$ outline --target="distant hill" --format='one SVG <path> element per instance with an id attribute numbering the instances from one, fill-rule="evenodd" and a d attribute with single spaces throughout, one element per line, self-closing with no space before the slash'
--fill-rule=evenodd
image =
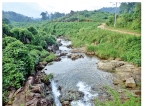
<path id="1" fill-rule="evenodd" d="M 12 11 L 2 11 L 2 18 L 5 19 L 5 18 L 11 21 L 20 22 L 28 22 L 34 20 L 30 17 L 28 17 L 21 14 L 16 13 Z"/>
<path id="2" fill-rule="evenodd" d="M 105 20 L 107 20 L 109 16 L 113 14 L 115 11 L 115 7 L 106 7 L 102 8 L 98 10 L 89 11 L 87 10 L 79 11 L 75 11 L 71 10 L 70 13 L 67 14 L 56 12 L 53 14 L 52 13 L 47 15 L 45 12 L 41 12 L 46 14 L 46 18 L 45 20 L 64 22 L 73 22 L 77 21 L 82 22 L 105 22 Z M 23 22 L 38 21 L 43 19 L 41 18 L 33 18 L 25 16 L 21 14 L 16 13 L 12 11 L 2 11 L 2 16 L 4 20 L 5 18 L 11 21 L 19 22 Z M 118 14 L 120 9 L 120 8 L 118 6 L 117 11 Z"/>
<path id="3" fill-rule="evenodd" d="M 79 11 L 75 11 L 71 10 L 70 13 L 69 13 L 62 17 L 55 19 L 53 19 L 53 21 L 66 22 L 73 22 L 77 21 L 82 22 L 105 22 L 105 20 L 107 20 L 109 15 L 111 15 L 111 13 L 106 12 L 102 12 L 99 10 L 88 11 L 88 10 Z"/>
<path id="4" fill-rule="evenodd" d="M 115 11 L 116 7 L 104 7 L 98 10 L 102 11 L 100 12 L 104 12 L 115 13 Z M 119 13 L 120 9 L 121 8 L 117 7 L 116 13 Z"/>

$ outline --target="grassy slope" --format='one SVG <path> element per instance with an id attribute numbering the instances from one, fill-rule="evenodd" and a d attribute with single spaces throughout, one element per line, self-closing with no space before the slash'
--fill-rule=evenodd
<path id="1" fill-rule="evenodd" d="M 83 10 L 85 11 L 77 11 L 71 14 L 71 13 L 68 14 L 64 16 L 57 19 L 54 19 L 54 21 L 67 22 L 74 22 L 78 21 L 78 18 L 80 22 L 105 22 L 107 19 L 109 15 L 110 17 L 111 13 L 98 11 L 98 10 L 93 11 L 89 11 Z"/>

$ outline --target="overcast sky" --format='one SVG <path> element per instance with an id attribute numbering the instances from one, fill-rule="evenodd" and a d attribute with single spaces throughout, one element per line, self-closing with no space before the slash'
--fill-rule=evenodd
<path id="1" fill-rule="evenodd" d="M 71 10 L 75 11 L 86 10 L 95 10 L 99 9 L 103 7 L 115 7 L 114 3 L 116 2 L 111 3 L 106 1 L 102 1 L 102 2 L 98 0 L 99 1 L 95 0 L 38 0 L 40 1 L 26 2 L 2 2 L 2 10 L 7 11 L 13 11 L 27 16 L 35 18 L 39 18 L 41 17 L 40 14 L 42 12 L 48 11 L 48 13 L 60 12 L 61 13 L 69 13 Z"/>

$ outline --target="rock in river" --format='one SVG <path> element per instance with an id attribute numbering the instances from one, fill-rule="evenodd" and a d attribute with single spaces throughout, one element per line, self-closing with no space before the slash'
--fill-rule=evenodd
<path id="1" fill-rule="evenodd" d="M 135 88 L 136 86 L 134 79 L 132 77 L 127 79 L 125 85 L 127 86 L 125 87 L 131 88 Z"/>

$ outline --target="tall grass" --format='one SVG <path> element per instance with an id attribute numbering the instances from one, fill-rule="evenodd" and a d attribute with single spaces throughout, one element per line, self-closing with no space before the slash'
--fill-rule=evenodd
<path id="1" fill-rule="evenodd" d="M 111 100 L 107 100 L 103 102 L 99 101 L 101 100 L 95 99 L 94 103 L 95 105 L 96 106 L 141 106 L 141 101 L 140 97 L 134 97 L 130 92 L 126 91 L 125 95 L 126 93 L 125 97 L 127 97 L 127 100 L 123 101 L 120 99 L 120 96 L 118 92 L 110 88 L 108 88 L 108 90 L 113 99 Z"/>
<path id="2" fill-rule="evenodd" d="M 49 29 L 49 33 L 56 35 L 64 35 L 68 36 L 71 40 L 74 47 L 79 47 L 84 46 L 86 47 L 88 51 L 92 51 L 96 53 L 96 55 L 102 58 L 104 58 L 106 59 L 111 57 L 116 58 L 120 58 L 125 61 L 132 63 L 138 66 L 141 66 L 141 37 L 139 36 L 135 36 L 126 34 L 122 34 L 117 32 L 114 32 L 106 30 L 98 29 L 97 26 L 101 23 L 89 22 L 56 22 L 52 23 L 48 22 L 48 23 L 42 25 L 42 27 L 46 27 Z"/>
<path id="3" fill-rule="evenodd" d="M 82 46 L 86 46 L 88 51 L 92 51 L 96 53 L 96 55 L 102 58 L 104 58 L 106 59 L 111 57 L 116 58 L 118 57 L 125 61 L 133 63 L 138 66 L 142 65 L 141 64 L 141 37 L 134 36 L 132 35 L 116 33 L 116 32 L 109 31 L 98 29 L 94 29 L 90 30 L 79 30 L 81 31 L 77 33 L 77 36 L 71 36 L 72 43 L 77 47 Z"/>

